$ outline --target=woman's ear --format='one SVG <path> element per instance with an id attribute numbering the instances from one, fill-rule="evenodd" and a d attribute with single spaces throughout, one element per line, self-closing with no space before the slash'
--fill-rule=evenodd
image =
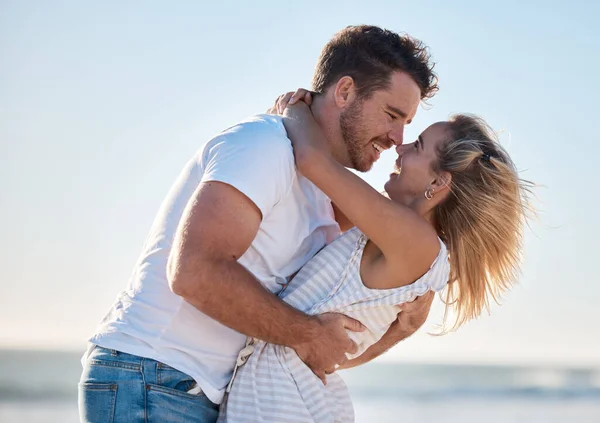
<path id="1" fill-rule="evenodd" d="M 436 175 L 436 178 L 431 181 L 431 187 L 435 193 L 444 193 L 450 190 L 452 178 L 451 173 L 444 171 Z"/>

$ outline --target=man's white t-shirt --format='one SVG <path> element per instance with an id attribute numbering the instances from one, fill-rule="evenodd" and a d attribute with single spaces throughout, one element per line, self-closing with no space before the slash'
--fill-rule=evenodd
<path id="1" fill-rule="evenodd" d="M 166 274 L 166 267 L 174 236 L 185 207 L 200 183 L 210 181 L 220 181 L 233 186 L 253 201 L 262 213 L 263 218 L 257 234 L 250 247 L 239 260 L 266 288 L 275 293 L 279 292 L 289 276 L 299 269 L 325 245 L 334 240 L 339 234 L 339 227 L 335 221 L 330 201 L 319 189 L 296 171 L 292 147 L 280 117 L 269 115 L 259 115 L 226 130 L 208 142 L 205 146 L 186 166 L 171 189 L 156 217 L 126 290 L 121 293 L 90 341 L 103 347 L 158 360 L 193 377 L 210 400 L 216 403 L 221 403 L 224 390 L 230 379 L 238 353 L 244 346 L 246 337 L 208 317 L 170 290 Z"/>

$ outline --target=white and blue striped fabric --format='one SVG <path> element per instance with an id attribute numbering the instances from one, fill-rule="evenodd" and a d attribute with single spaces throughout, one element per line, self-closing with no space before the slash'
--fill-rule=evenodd
<path id="1" fill-rule="evenodd" d="M 354 227 L 322 250 L 301 269 L 280 296 L 290 305 L 311 315 L 333 312 L 342 313 L 360 321 L 366 326 L 367 330 L 359 333 L 349 331 L 349 336 L 358 344 L 358 353 L 349 355 L 350 359 L 358 356 L 380 339 L 397 317 L 403 303 L 409 302 L 431 290 L 440 291 L 446 286 L 450 269 L 447 250 L 442 241 L 439 254 L 428 272 L 413 284 L 393 289 L 372 289 L 365 287 L 360 278 L 360 262 L 367 237 Z M 256 341 L 245 364 L 237 368 L 230 390 L 221 408 L 220 422 L 292 422 L 345 423 L 354 421 L 354 412 L 349 393 L 341 377 L 335 373 L 327 376 L 327 386 L 323 384 L 299 358 L 292 348 Z"/>

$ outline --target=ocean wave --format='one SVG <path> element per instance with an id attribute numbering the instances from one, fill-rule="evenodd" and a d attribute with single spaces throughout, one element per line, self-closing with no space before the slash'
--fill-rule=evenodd
<path id="1" fill-rule="evenodd" d="M 600 399 L 600 368 L 575 368 L 532 366 L 439 365 L 384 363 L 371 363 L 364 366 L 340 372 L 354 398 L 377 398 L 428 401 L 462 398 L 475 399 L 526 399 L 530 400 L 575 399 Z M 81 372 L 80 353 L 70 353 L 27 351 L 0 351 L 0 401 L 72 400 L 77 397 L 77 386 Z"/>
<path id="2" fill-rule="evenodd" d="M 504 388 L 486 389 L 479 387 L 467 388 L 445 389 L 416 390 L 402 389 L 387 390 L 366 388 L 358 386 L 348 385 L 353 397 L 359 397 L 367 399 L 376 398 L 388 398 L 404 399 L 417 401 L 447 400 L 460 398 L 465 399 L 495 399 L 502 400 L 506 399 L 541 400 L 552 400 L 559 399 L 563 400 L 576 399 L 596 399 L 600 400 L 600 388 L 585 389 L 569 388 L 551 389 L 536 387 Z"/>

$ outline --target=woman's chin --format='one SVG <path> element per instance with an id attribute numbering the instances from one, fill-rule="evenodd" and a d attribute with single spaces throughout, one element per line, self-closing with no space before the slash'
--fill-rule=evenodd
<path id="1" fill-rule="evenodd" d="M 387 186 L 392 183 L 393 183 L 398 180 L 399 176 L 401 175 L 397 174 L 399 173 L 394 172 L 390 173 L 389 178 L 385 185 Z"/>
<path id="2" fill-rule="evenodd" d="M 391 183 L 393 178 L 391 176 L 389 180 L 384 184 L 382 195 L 387 196 L 385 197 L 389 198 L 389 192 L 388 190 L 390 186 L 390 182 Z"/>

